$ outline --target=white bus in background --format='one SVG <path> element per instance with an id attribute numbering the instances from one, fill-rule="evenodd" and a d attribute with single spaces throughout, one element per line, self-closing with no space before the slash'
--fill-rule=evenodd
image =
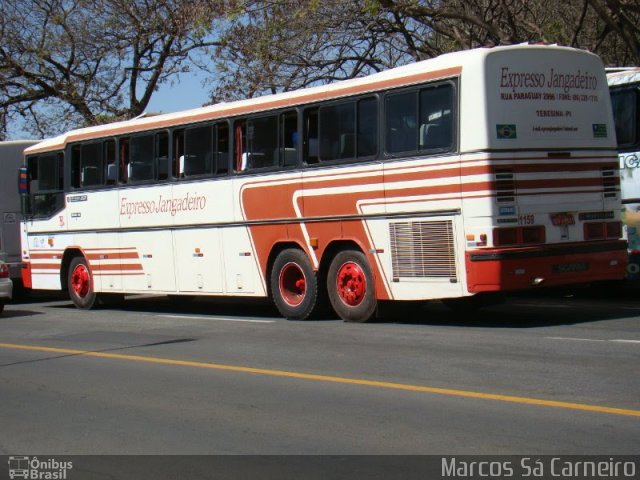
<path id="1" fill-rule="evenodd" d="M 627 268 L 627 278 L 633 280 L 640 280 L 640 121 L 640 68 L 632 68 L 608 69 L 607 77 L 610 90 L 618 145 L 623 212 L 622 216 L 625 236 L 628 241 L 629 255 L 629 264 Z"/>
<path id="2" fill-rule="evenodd" d="M 31 140 L 10 141 L 0 142 L 0 260 L 4 261 L 9 265 L 11 278 L 17 283 L 21 282 L 21 266 L 22 258 L 20 240 L 21 200 L 16 187 L 18 180 L 17 170 L 24 164 L 24 149 L 38 142 Z"/>
<path id="3" fill-rule="evenodd" d="M 367 321 L 374 316 L 379 301 L 438 299 L 464 305 L 494 293 L 624 278 L 628 250 L 622 237 L 619 172 L 612 113 L 605 72 L 600 58 L 584 51 L 554 46 L 521 45 L 456 52 L 370 76 L 313 88 L 72 131 L 26 149 L 26 170 L 22 172 L 25 212 L 23 239 L 24 282 L 38 289 L 67 290 L 78 308 L 91 308 L 97 300 L 133 293 L 270 297 L 284 317 L 304 320 L 326 305 L 347 321 Z"/>

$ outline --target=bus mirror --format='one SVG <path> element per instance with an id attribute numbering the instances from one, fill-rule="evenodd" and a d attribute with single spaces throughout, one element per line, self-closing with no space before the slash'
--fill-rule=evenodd
<path id="1" fill-rule="evenodd" d="M 29 176 L 27 167 L 20 167 L 19 172 L 18 185 L 20 194 L 29 194 Z"/>

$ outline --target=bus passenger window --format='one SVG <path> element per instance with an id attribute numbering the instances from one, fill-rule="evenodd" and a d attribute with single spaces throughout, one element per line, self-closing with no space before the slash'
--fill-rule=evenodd
<path id="1" fill-rule="evenodd" d="M 73 188 L 80 188 L 81 184 L 80 180 L 81 174 L 81 145 L 73 145 L 71 148 L 71 176 L 70 183 Z"/>
<path id="2" fill-rule="evenodd" d="M 385 123 L 385 138 L 386 152 L 393 154 L 397 153 L 417 151 L 417 100 L 415 91 L 387 96 L 386 100 Z"/>
<path id="3" fill-rule="evenodd" d="M 155 179 L 154 164 L 154 157 L 153 153 L 154 141 L 153 135 L 144 135 L 130 138 L 130 145 L 129 182 L 139 182 Z"/>
<path id="4" fill-rule="evenodd" d="M 173 165 L 172 172 L 173 178 L 182 178 L 184 175 L 184 130 L 178 130 L 173 132 Z"/>
<path id="5" fill-rule="evenodd" d="M 349 102 L 347 103 L 325 107 L 321 107 L 319 113 L 320 151 L 320 160 L 323 161 L 341 159 L 346 159 L 355 157 L 355 102 Z"/>
<path id="6" fill-rule="evenodd" d="M 441 86 L 424 89 L 420 93 L 420 125 L 419 138 L 421 150 L 432 149 L 451 149 L 453 141 L 453 122 L 452 89 L 451 85 L 446 84 Z"/>
<path id="7" fill-rule="evenodd" d="M 169 137 L 167 132 L 161 132 L 156 134 L 156 157 L 157 179 L 160 180 L 164 180 L 168 179 L 169 173 Z"/>
<path id="8" fill-rule="evenodd" d="M 247 129 L 247 124 L 246 120 L 235 121 L 234 128 L 234 168 L 235 172 L 242 172 L 246 170 L 248 162 L 248 155 L 246 151 L 246 146 L 245 142 Z"/>
<path id="9" fill-rule="evenodd" d="M 128 183 L 129 179 L 129 138 L 123 138 L 118 141 L 119 149 L 119 163 L 120 167 L 119 172 L 119 178 L 121 183 Z"/>
<path id="10" fill-rule="evenodd" d="M 215 161 L 214 172 L 218 175 L 224 175 L 228 173 L 229 142 L 229 128 L 227 123 L 220 123 L 215 126 L 215 146 L 214 150 L 215 154 Z"/>
<path id="11" fill-rule="evenodd" d="M 184 166 L 183 174 L 186 177 L 198 175 L 210 174 L 212 169 L 212 126 L 204 126 L 200 127 L 190 128 L 185 131 L 185 143 Z"/>
<path id="12" fill-rule="evenodd" d="M 299 135 L 297 129 L 297 112 L 288 112 L 280 115 L 280 134 L 279 159 L 279 164 L 285 167 L 297 165 L 297 156 L 299 140 Z"/>
<path id="13" fill-rule="evenodd" d="M 310 110 L 306 110 L 304 113 L 304 137 L 303 152 L 304 160 L 307 165 L 319 163 L 319 153 L 318 130 L 318 108 Z"/>
<path id="14" fill-rule="evenodd" d="M 361 100 L 358 103 L 357 152 L 357 157 L 370 157 L 376 155 L 378 151 L 378 116 L 377 99 L 372 97 Z"/>
<path id="15" fill-rule="evenodd" d="M 81 157 L 80 180 L 81 186 L 94 186 L 103 184 L 103 174 L 104 170 L 102 156 L 102 143 L 90 143 L 82 145 L 81 150 Z"/>
<path id="16" fill-rule="evenodd" d="M 633 145 L 637 143 L 637 124 L 636 120 L 637 98 L 637 90 L 623 90 L 612 94 L 611 98 L 615 124 L 617 141 L 619 146 Z"/>
<path id="17" fill-rule="evenodd" d="M 247 128 L 247 148 L 248 156 L 247 169 L 256 169 L 276 166 L 278 163 L 277 151 L 278 145 L 278 122 L 276 116 L 268 116 L 270 117 L 253 118 L 249 120 Z"/>
<path id="18" fill-rule="evenodd" d="M 104 173 L 104 177 L 107 185 L 114 185 L 117 179 L 117 171 L 116 148 L 115 140 L 106 140 L 103 145 L 103 154 L 105 169 Z"/>
<path id="19" fill-rule="evenodd" d="M 56 154 L 51 154 L 49 155 L 43 155 L 38 157 L 38 167 L 37 169 L 39 180 L 37 192 L 51 192 L 60 191 L 63 189 L 62 180 L 62 155 Z"/>

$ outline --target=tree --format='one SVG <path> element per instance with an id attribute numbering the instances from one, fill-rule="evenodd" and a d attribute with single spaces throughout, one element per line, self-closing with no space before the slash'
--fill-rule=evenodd
<path id="1" fill-rule="evenodd" d="M 255 1 L 232 24 L 215 53 L 216 87 L 212 93 L 212 102 L 248 97 L 290 90 L 369 74 L 409 61 L 403 46 L 388 30 L 375 27 L 378 21 L 377 12 L 359 0 L 347 2 L 340 0 L 281 0 L 277 1 Z"/>
<path id="2" fill-rule="evenodd" d="M 252 2 L 252 8 L 236 19 L 217 51 L 218 84 L 212 93 L 212 101 L 249 97 L 360 76 L 384 69 L 458 50 L 528 42 L 556 43 L 589 50 L 600 55 L 606 64 L 618 66 L 640 64 L 640 5 L 637 0 L 576 0 L 564 2 L 551 2 L 544 0 L 354 0 L 350 2 L 335 0 L 318 1 L 314 0 L 257 0 Z"/>
<path id="3" fill-rule="evenodd" d="M 134 117 L 144 112 L 154 91 L 160 86 L 203 61 L 209 49 L 218 44 L 214 37 L 215 21 L 224 22 L 224 15 L 234 6 L 229 2 L 202 0 L 3 0 L 0 9 L 0 116 L 0 130 L 6 133 L 8 123 L 22 119 L 33 134 L 40 136 L 52 135 L 69 128 Z"/>

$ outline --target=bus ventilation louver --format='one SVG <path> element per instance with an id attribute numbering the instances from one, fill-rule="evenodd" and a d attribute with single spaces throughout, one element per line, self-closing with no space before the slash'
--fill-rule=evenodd
<path id="1" fill-rule="evenodd" d="M 495 173 L 495 178 L 496 198 L 498 203 L 510 203 L 515 202 L 515 183 L 513 171 L 508 169 L 498 169 Z"/>
<path id="2" fill-rule="evenodd" d="M 619 180 L 617 176 L 615 171 L 612 169 L 603 168 L 601 171 L 601 175 L 603 187 L 603 192 L 604 198 L 616 198 L 618 191 L 618 184 Z"/>
<path id="3" fill-rule="evenodd" d="M 446 278 L 453 282 L 457 282 L 456 273 L 454 238 L 452 221 L 399 222 L 390 224 L 390 239 L 392 255 L 392 267 L 393 281 L 398 282 L 402 278 Z"/>

